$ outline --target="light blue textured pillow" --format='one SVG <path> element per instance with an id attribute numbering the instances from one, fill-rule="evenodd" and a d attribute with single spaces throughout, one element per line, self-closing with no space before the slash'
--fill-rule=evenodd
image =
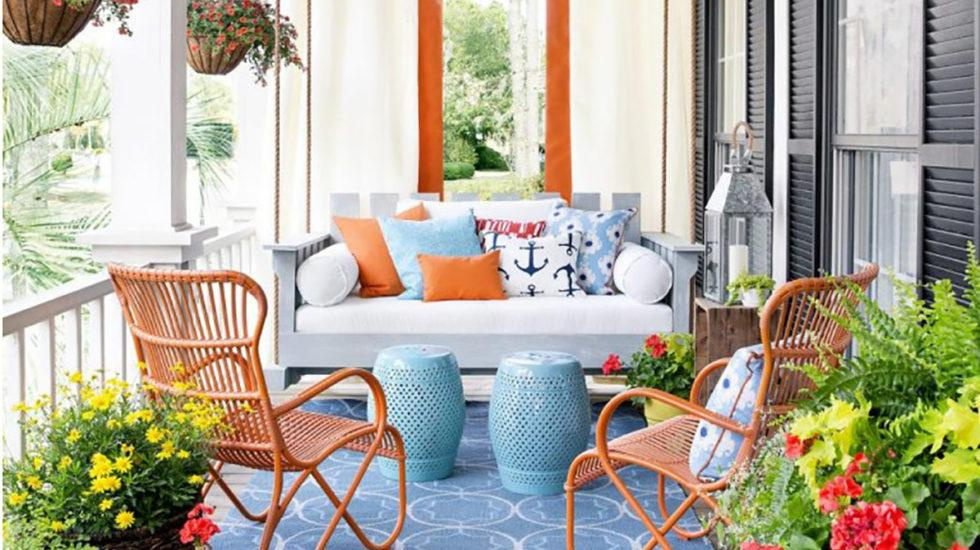
<path id="1" fill-rule="evenodd" d="M 380 228 L 402 284 L 406 290 L 398 297 L 402 299 L 421 299 L 423 295 L 423 283 L 421 271 L 417 258 L 419 254 L 446 256 L 476 256 L 483 253 L 477 234 L 474 215 L 470 213 L 462 216 L 447 218 L 439 218 L 422 221 L 413 221 L 384 218 L 379 219 Z"/>
<path id="2" fill-rule="evenodd" d="M 764 364 L 762 345 L 756 345 L 742 348 L 736 351 L 723 371 L 706 404 L 707 409 L 745 425 L 750 422 L 759 390 Z M 698 424 L 689 454 L 689 467 L 694 475 L 705 481 L 713 481 L 722 477 L 731 466 L 743 442 L 743 436 L 723 429 L 712 423 L 702 420 Z"/>
<path id="3" fill-rule="evenodd" d="M 568 207 L 563 204 L 558 204 L 547 220 L 546 235 L 557 236 L 576 231 L 583 233 L 582 242 L 577 262 L 578 283 L 588 295 L 607 295 L 614 294 L 613 283 L 613 266 L 626 234 L 626 226 L 636 213 L 636 208 L 610 211 L 586 211 Z"/>

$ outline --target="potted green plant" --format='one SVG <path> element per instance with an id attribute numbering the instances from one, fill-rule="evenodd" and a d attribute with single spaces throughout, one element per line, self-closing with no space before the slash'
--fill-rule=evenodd
<path id="1" fill-rule="evenodd" d="M 18 460 L 4 462 L 3 475 L 6 523 L 5 536 L 32 541 L 26 547 L 53 548 L 179 548 L 203 542 L 218 529 L 198 506 L 212 451 L 209 442 L 214 431 L 221 428 L 225 412 L 215 403 L 189 395 L 146 399 L 123 381 L 110 379 L 101 389 L 88 385 L 77 372 L 61 390 L 57 408 L 48 399 L 16 406 L 25 436 L 24 456 Z M 189 519 L 200 520 L 188 525 Z"/>
<path id="2" fill-rule="evenodd" d="M 276 63 L 275 38 L 275 27 L 278 18 L 280 28 L 279 52 L 281 63 L 302 68 L 296 45 L 297 30 L 287 16 L 280 15 L 268 2 L 256 0 L 187 0 L 187 60 L 192 69 L 201 74 L 227 74 L 245 59 L 250 64 L 258 82 L 265 84 L 265 75 Z"/>
<path id="3" fill-rule="evenodd" d="M 775 285 L 774 280 L 768 276 L 763 274 L 753 274 L 743 273 L 728 284 L 727 289 L 729 296 L 727 305 L 731 305 L 740 300 L 743 306 L 759 308 L 765 301 Z"/>
<path id="4" fill-rule="evenodd" d="M 641 387 L 658 389 L 685 399 L 689 396 L 695 373 L 694 368 L 693 337 L 686 333 L 651 334 L 646 340 L 642 348 L 634 353 L 625 366 L 616 354 L 610 354 L 603 366 L 603 373 L 607 375 L 626 368 L 626 382 L 628 387 L 634 388 Z M 649 425 L 653 425 L 683 413 L 680 409 L 654 400 L 647 399 L 643 401 L 644 415 Z"/>
<path id="5" fill-rule="evenodd" d="M 12 41 L 18 44 L 60 47 L 64 46 L 83 30 L 90 20 L 97 27 L 113 20 L 119 21 L 119 34 L 128 35 L 132 34 L 128 26 L 128 19 L 132 8 L 140 0 L 3 0 L 3 32 Z"/>

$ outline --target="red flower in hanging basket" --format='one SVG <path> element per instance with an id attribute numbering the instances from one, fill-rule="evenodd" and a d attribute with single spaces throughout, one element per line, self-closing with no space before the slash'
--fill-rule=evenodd
<path id="1" fill-rule="evenodd" d="M 620 359 L 618 355 L 614 354 L 610 354 L 602 366 L 602 371 L 604 375 L 609 375 L 615 372 L 619 372 L 622 368 L 622 364 Z"/>

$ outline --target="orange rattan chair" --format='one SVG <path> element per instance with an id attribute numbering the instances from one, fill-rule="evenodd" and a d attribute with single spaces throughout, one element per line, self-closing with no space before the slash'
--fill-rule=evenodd
<path id="1" fill-rule="evenodd" d="M 793 281 L 779 287 L 769 299 L 761 313 L 760 324 L 764 363 L 758 395 L 750 422 L 746 426 L 703 407 L 708 395 L 706 382 L 712 378 L 712 385 L 728 362 L 728 358 L 716 360 L 701 370 L 695 380 L 688 401 L 656 389 L 635 388 L 619 394 L 604 407 L 597 422 L 596 447 L 579 455 L 570 466 L 566 483 L 567 511 L 567 548 L 574 549 L 574 494 L 582 486 L 607 475 L 652 534 L 647 549 L 660 545 L 671 548 L 664 535 L 672 530 L 683 539 L 699 538 L 709 533 L 721 515 L 711 494 L 726 487 L 732 472 L 751 457 L 754 444 L 765 424 L 764 419 L 788 411 L 803 389 L 813 385 L 801 370 L 783 368 L 791 365 L 814 364 L 827 368 L 835 367 L 837 359 L 850 345 L 851 335 L 832 319 L 847 312 L 847 303 L 857 303 L 857 288 L 864 292 L 878 275 L 878 266 L 870 265 L 857 274 L 838 278 L 812 278 Z M 698 423 L 702 420 L 743 436 L 743 441 L 732 466 L 721 479 L 703 482 L 689 467 L 689 453 Z M 684 414 L 612 440 L 607 439 L 608 427 L 616 410 L 625 402 L 636 397 L 657 400 L 682 410 Z M 658 473 L 658 505 L 665 523 L 657 526 L 623 482 L 617 471 L 629 465 L 636 465 Z M 693 533 L 677 526 L 678 520 L 700 499 L 716 514 L 704 529 Z M 665 481 L 669 477 L 685 490 L 687 497 L 671 514 L 665 501 Z"/>
<path id="2" fill-rule="evenodd" d="M 286 402 L 274 407 L 267 391 L 259 355 L 258 345 L 266 314 L 266 297 L 257 283 L 244 274 L 231 271 L 188 271 L 145 269 L 110 265 L 108 269 L 127 323 L 134 338 L 137 359 L 141 362 L 143 381 L 162 392 L 199 395 L 223 407 L 227 429 L 216 433 L 209 479 L 203 490 L 205 497 L 214 483 L 221 487 L 244 517 L 265 524 L 260 548 L 268 548 L 278 523 L 300 486 L 311 476 L 337 509 L 319 541 L 318 549 L 325 547 L 342 518 L 367 548 L 390 548 L 402 529 L 406 512 L 405 455 L 399 431 L 386 423 L 386 401 L 379 382 L 368 372 L 360 369 L 344 369 L 333 374 Z M 387 539 L 377 544 L 371 542 L 346 509 L 375 455 L 391 458 L 399 462 L 399 510 L 396 524 Z M 336 416 L 300 411 L 299 407 L 333 385 L 349 377 L 363 378 L 374 398 L 374 421 L 370 423 Z M 275 472 L 270 506 L 260 513 L 249 512 L 220 475 L 225 463 Z M 340 499 L 317 469 L 322 461 L 341 448 L 363 453 L 364 458 L 344 497 Z M 284 495 L 284 472 L 300 473 Z M 191 384 L 192 391 L 180 391 L 184 384 Z"/>

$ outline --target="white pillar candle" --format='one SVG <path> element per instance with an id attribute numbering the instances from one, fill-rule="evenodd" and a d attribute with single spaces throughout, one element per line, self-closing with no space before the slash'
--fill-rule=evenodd
<path id="1" fill-rule="evenodd" d="M 728 254 L 728 282 L 734 281 L 739 276 L 748 272 L 748 245 L 740 244 L 729 245 Z"/>

